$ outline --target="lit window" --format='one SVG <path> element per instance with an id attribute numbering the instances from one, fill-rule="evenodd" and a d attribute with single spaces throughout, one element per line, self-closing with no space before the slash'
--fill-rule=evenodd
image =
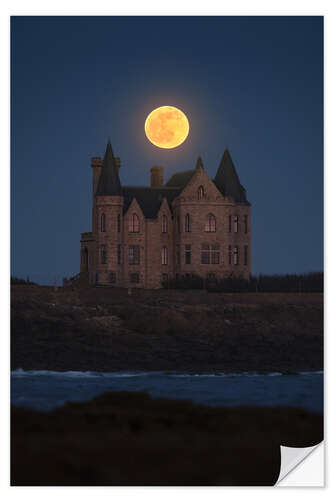
<path id="1" fill-rule="evenodd" d="M 209 214 L 206 219 L 205 228 L 205 232 L 216 232 L 216 219 L 214 215 L 213 214 Z"/>
<path id="2" fill-rule="evenodd" d="M 220 260 L 220 248 L 219 244 L 215 244 L 211 245 L 211 263 L 214 264 L 219 264 Z"/>
<path id="3" fill-rule="evenodd" d="M 140 264 L 140 249 L 139 245 L 133 245 L 128 247 L 128 254 L 129 264 L 132 265 L 136 265 Z"/>
<path id="4" fill-rule="evenodd" d="M 201 263 L 204 264 L 219 264 L 220 260 L 220 248 L 219 244 L 211 244 L 213 245 L 206 244 L 202 244 L 201 249 Z"/>
<path id="5" fill-rule="evenodd" d="M 167 265 L 168 263 L 168 249 L 167 247 L 163 247 L 162 250 L 162 265 Z"/>
<path id="6" fill-rule="evenodd" d="M 104 245 L 102 245 L 101 248 L 101 262 L 102 264 L 106 264 L 107 256 L 106 246 Z"/>
<path id="7" fill-rule="evenodd" d="M 234 247 L 234 265 L 238 265 L 239 258 L 237 257 L 239 257 L 238 254 L 238 247 L 236 247 L 238 246 Z"/>
<path id="8" fill-rule="evenodd" d="M 105 232 L 106 230 L 106 218 L 104 212 L 101 216 L 101 232 Z"/>
<path id="9" fill-rule="evenodd" d="M 140 226 L 139 222 L 139 218 L 136 214 L 132 214 L 130 217 L 129 224 L 129 232 L 134 233 L 132 232 L 136 233 L 139 232 Z"/>
<path id="10" fill-rule="evenodd" d="M 188 214 L 186 214 L 185 219 L 185 232 L 190 232 L 190 215 Z"/>
<path id="11" fill-rule="evenodd" d="M 162 233 L 167 233 L 168 231 L 168 219 L 166 215 L 163 215 L 162 220 Z"/>
<path id="12" fill-rule="evenodd" d="M 210 245 L 206 244 L 202 244 L 201 249 L 201 263 L 204 264 L 210 264 Z"/>
<path id="13" fill-rule="evenodd" d="M 237 233 L 238 231 L 238 216 L 236 216 L 238 215 L 234 216 L 234 232 Z"/>
<path id="14" fill-rule="evenodd" d="M 185 264 L 191 264 L 191 246 L 190 244 L 186 244 L 185 247 Z"/>
<path id="15" fill-rule="evenodd" d="M 199 200 L 203 199 L 204 195 L 204 190 L 203 186 L 200 186 L 198 189 L 198 200 Z"/>

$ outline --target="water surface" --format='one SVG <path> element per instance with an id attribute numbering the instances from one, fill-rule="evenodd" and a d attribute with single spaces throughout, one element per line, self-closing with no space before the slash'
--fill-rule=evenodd
<path id="1" fill-rule="evenodd" d="M 144 391 L 155 397 L 164 397 L 178 399 L 185 399 L 212 406 L 281 406 L 300 407 L 321 412 L 323 411 L 323 372 L 304 372 L 293 375 L 284 375 L 276 372 L 265 375 L 256 373 L 226 374 L 195 374 L 168 372 L 88 372 L 69 371 L 65 372 L 47 371 L 26 371 L 19 369 L 11 372 L 11 400 L 14 405 L 41 410 L 49 410 L 62 405 L 69 401 L 86 401 L 107 391 Z"/>

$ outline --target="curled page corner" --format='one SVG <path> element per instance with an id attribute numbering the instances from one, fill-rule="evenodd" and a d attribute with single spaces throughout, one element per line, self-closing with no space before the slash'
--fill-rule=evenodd
<path id="1" fill-rule="evenodd" d="M 319 444 L 309 447 L 300 448 L 296 447 L 292 447 L 280 446 L 281 458 L 281 462 L 280 473 L 276 485 L 277 485 L 296 467 L 313 451 L 322 443 L 317 443 Z"/>

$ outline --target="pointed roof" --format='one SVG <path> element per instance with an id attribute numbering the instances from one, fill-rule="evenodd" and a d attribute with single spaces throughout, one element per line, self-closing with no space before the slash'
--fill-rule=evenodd
<path id="1" fill-rule="evenodd" d="M 215 177 L 214 182 L 217 187 L 224 196 L 229 196 L 233 198 L 236 202 L 241 203 L 248 203 L 246 196 L 246 191 L 240 182 L 234 165 L 228 149 L 226 148 L 223 155 L 221 162 Z"/>
<path id="2" fill-rule="evenodd" d="M 110 140 L 108 141 L 103 161 L 102 168 L 97 187 L 96 194 L 98 196 L 117 195 L 121 195 L 122 191 L 119 177 L 118 168 L 114 156 Z"/>
<path id="3" fill-rule="evenodd" d="M 196 164 L 196 169 L 202 168 L 202 169 L 204 168 L 202 159 L 200 155 L 199 154 Z"/>

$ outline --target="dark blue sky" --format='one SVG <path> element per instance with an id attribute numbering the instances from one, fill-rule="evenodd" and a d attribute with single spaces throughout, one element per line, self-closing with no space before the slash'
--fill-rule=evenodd
<path id="1" fill-rule="evenodd" d="M 210 177 L 214 176 L 227 144 L 242 183 L 252 204 L 252 273 L 294 273 L 323 270 L 323 22 L 322 17 L 13 17 L 11 29 L 11 132 L 12 274 L 47 283 L 56 275 L 59 280 L 79 272 L 80 233 L 91 230 L 91 156 L 102 156 L 109 135 L 115 154 L 121 158 L 120 182 L 129 185 L 149 185 L 149 168 L 154 164 L 164 165 L 166 179 L 175 171 L 193 168 L 199 152 Z M 162 105 L 173 105 L 183 110 L 189 118 L 190 134 L 184 144 L 172 151 L 155 148 L 144 136 L 144 121 L 150 110 Z"/>

